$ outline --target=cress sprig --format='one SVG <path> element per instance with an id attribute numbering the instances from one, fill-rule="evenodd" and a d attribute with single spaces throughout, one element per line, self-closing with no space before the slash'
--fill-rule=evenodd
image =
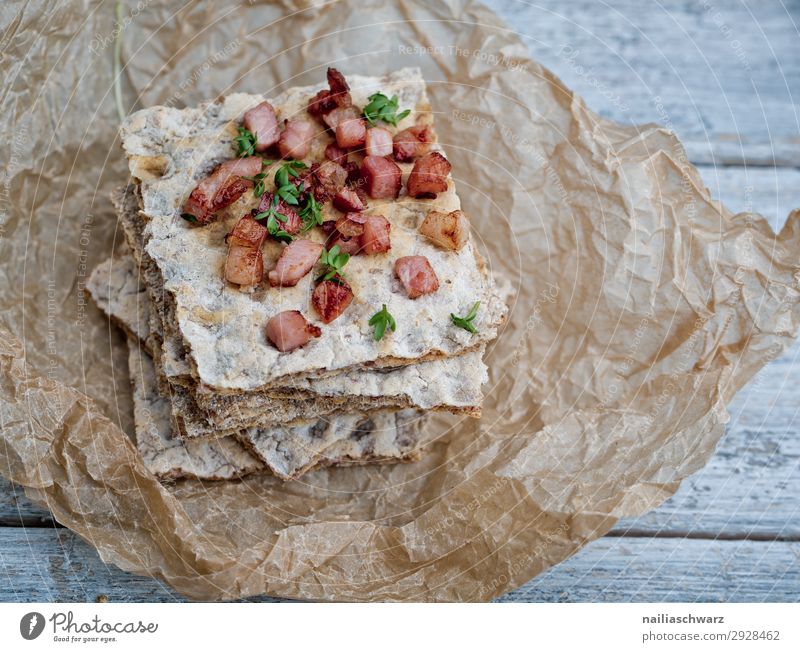
<path id="1" fill-rule="evenodd" d="M 373 336 L 376 341 L 380 341 L 383 337 L 387 328 L 388 327 L 393 333 L 396 329 L 396 323 L 394 318 L 388 311 L 386 304 L 382 304 L 382 309 L 374 314 L 367 323 L 374 328 Z"/>
<path id="2" fill-rule="evenodd" d="M 255 148 L 257 143 L 257 139 L 256 135 L 244 127 L 238 127 L 238 135 L 234 139 L 238 151 L 237 155 L 241 158 L 252 156 L 255 154 Z"/>
<path id="3" fill-rule="evenodd" d="M 315 226 L 323 225 L 322 205 L 316 201 L 313 192 L 309 192 L 306 199 L 305 204 L 299 213 L 303 224 L 302 228 L 302 232 L 306 232 Z"/>
<path id="4" fill-rule="evenodd" d="M 323 273 L 318 277 L 317 281 L 328 280 L 334 280 L 338 277 L 344 278 L 343 268 L 350 259 L 349 253 L 340 253 L 340 249 L 339 245 L 335 245 L 328 252 L 324 247 L 320 256 L 320 261 L 323 265 L 324 269 Z"/>
<path id="5" fill-rule="evenodd" d="M 363 114 L 368 122 L 373 126 L 379 120 L 397 127 L 398 122 L 410 114 L 410 110 L 405 110 L 399 113 L 397 111 L 399 107 L 397 94 L 389 98 L 381 92 L 368 96 L 369 103 L 364 107 Z"/>
<path id="6" fill-rule="evenodd" d="M 480 306 L 480 301 L 476 301 L 473 305 L 465 317 L 461 317 L 451 313 L 450 316 L 453 324 L 474 334 L 478 332 L 476 327 L 474 326 L 473 322 Z"/>

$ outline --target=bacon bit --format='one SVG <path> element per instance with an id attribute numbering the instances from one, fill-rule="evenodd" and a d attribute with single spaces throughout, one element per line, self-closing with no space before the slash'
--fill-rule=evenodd
<path id="1" fill-rule="evenodd" d="M 359 117 L 357 118 L 346 118 L 338 122 L 335 129 L 336 138 L 336 142 L 339 147 L 348 148 L 361 147 L 365 142 L 367 132 L 366 121 Z"/>
<path id="2" fill-rule="evenodd" d="M 260 249 L 248 246 L 233 245 L 228 248 L 225 270 L 225 277 L 227 281 L 243 286 L 255 285 L 261 282 L 264 270 L 262 253 Z"/>
<path id="3" fill-rule="evenodd" d="M 425 155 L 429 152 L 431 143 L 435 142 L 436 136 L 431 126 L 424 125 L 411 127 L 404 130 L 395 135 L 393 145 L 394 156 L 397 161 L 406 162 Z"/>
<path id="4" fill-rule="evenodd" d="M 326 235 L 331 235 L 335 230 L 335 226 L 336 220 L 330 219 L 323 221 L 320 227 Z"/>
<path id="5" fill-rule="evenodd" d="M 302 225 L 302 219 L 295 209 L 291 206 L 280 200 L 276 208 L 276 211 L 287 217 L 286 222 L 281 222 L 281 229 L 290 235 L 294 235 L 300 232 Z M 267 211 L 270 207 L 274 197 L 273 193 L 265 192 L 262 196 L 258 208 L 251 214 L 255 215 Z"/>
<path id="6" fill-rule="evenodd" d="M 366 216 L 363 234 L 360 236 L 362 249 L 365 254 L 372 255 L 387 252 L 391 247 L 391 239 L 390 237 L 391 225 L 385 217 L 381 216 Z"/>
<path id="7" fill-rule="evenodd" d="M 347 161 L 343 166 L 347 172 L 347 184 L 352 187 L 359 188 L 365 184 L 358 164 L 352 161 Z"/>
<path id="8" fill-rule="evenodd" d="M 210 222 L 216 212 L 228 206 L 237 200 L 252 186 L 251 182 L 240 177 L 247 176 L 254 176 L 260 172 L 262 167 L 262 161 L 260 157 L 248 157 L 226 161 L 213 170 L 211 174 L 203 180 L 194 188 L 184 204 L 182 212 L 192 215 L 199 223 L 204 224 Z"/>
<path id="9" fill-rule="evenodd" d="M 268 232 L 265 227 L 249 215 L 245 215 L 238 221 L 233 230 L 226 235 L 225 239 L 229 246 L 240 246 L 245 247 L 260 248 L 264 241 Z"/>
<path id="10" fill-rule="evenodd" d="M 329 243 L 329 249 L 338 244 L 341 253 L 347 253 L 353 256 L 362 252 L 361 240 L 359 236 L 350 237 L 346 237 L 335 231 L 334 230 L 335 235 Z"/>
<path id="11" fill-rule="evenodd" d="M 326 146 L 325 153 L 326 158 L 339 164 L 343 165 L 347 162 L 348 152 L 347 150 L 339 147 L 335 144 L 332 143 Z"/>
<path id="12" fill-rule="evenodd" d="M 470 227 L 469 221 L 463 211 L 457 210 L 448 213 L 429 211 L 419 228 L 420 232 L 442 248 L 455 251 L 463 248 L 469 239 Z"/>
<path id="13" fill-rule="evenodd" d="M 344 188 L 347 178 L 347 172 L 344 167 L 333 161 L 327 160 L 320 163 L 312 164 L 311 171 L 312 186 L 314 190 L 314 196 L 317 201 L 323 203 Z"/>
<path id="14" fill-rule="evenodd" d="M 407 256 L 396 259 L 394 267 L 395 273 L 404 286 L 409 298 L 415 299 L 422 295 L 434 292 L 439 288 L 438 279 L 427 258 L 423 256 Z"/>
<path id="15" fill-rule="evenodd" d="M 281 134 L 278 143 L 279 152 L 283 158 L 296 159 L 301 159 L 308 155 L 315 129 L 313 124 L 309 122 L 301 120 L 285 120 L 285 129 Z"/>
<path id="16" fill-rule="evenodd" d="M 266 323 L 266 337 L 279 351 L 284 352 L 291 351 L 304 345 L 312 339 L 320 337 L 321 329 L 307 321 L 303 315 L 297 310 L 279 312 Z"/>
<path id="17" fill-rule="evenodd" d="M 351 287 L 341 276 L 337 275 L 331 279 L 323 281 L 317 285 L 312 295 L 312 302 L 322 321 L 327 324 L 338 318 L 351 303 L 354 295 Z"/>
<path id="18" fill-rule="evenodd" d="M 268 273 L 269 285 L 287 287 L 295 286 L 301 278 L 308 274 L 318 260 L 324 246 L 307 239 L 298 239 L 293 241 L 284 249 L 279 258 L 274 269 Z"/>
<path id="19" fill-rule="evenodd" d="M 365 210 L 366 204 L 355 190 L 345 187 L 340 190 L 333 198 L 333 203 L 334 207 L 343 212 L 357 212 Z"/>
<path id="20" fill-rule="evenodd" d="M 326 125 L 331 131 L 335 132 L 339 124 L 348 120 L 357 120 L 361 118 L 361 114 L 356 107 L 348 106 L 335 109 L 323 117 L 323 120 Z"/>
<path id="21" fill-rule="evenodd" d="M 362 162 L 360 173 L 364 181 L 366 191 L 369 196 L 376 199 L 383 198 L 396 198 L 399 194 L 402 183 L 402 172 L 398 165 L 392 161 L 383 157 L 367 156 Z"/>
<path id="22" fill-rule="evenodd" d="M 270 103 L 265 101 L 246 111 L 243 120 L 244 127 L 257 136 L 255 150 L 261 153 L 277 142 L 280 136 L 280 131 L 274 108 Z"/>
<path id="23" fill-rule="evenodd" d="M 365 141 L 365 147 L 366 155 L 371 156 L 388 156 L 392 154 L 393 148 L 392 133 L 385 128 L 375 127 L 367 130 Z"/>
<path id="24" fill-rule="evenodd" d="M 335 68 L 329 67 L 327 70 L 327 79 L 329 86 L 331 99 L 335 102 L 337 106 L 342 107 L 350 106 L 353 103 L 349 92 L 350 88 L 346 81 L 344 76 Z"/>
<path id="25" fill-rule="evenodd" d="M 364 224 L 368 217 L 357 213 L 348 213 L 347 215 L 341 218 L 336 222 L 335 227 L 336 229 L 342 236 L 350 238 L 360 236 L 364 231 Z"/>
<path id="26" fill-rule="evenodd" d="M 438 152 L 432 152 L 416 160 L 407 182 L 407 189 L 409 196 L 417 198 L 435 198 L 437 193 L 447 191 L 447 177 L 451 170 L 451 164 Z"/>
<path id="27" fill-rule="evenodd" d="M 331 92 L 328 90 L 320 90 L 309 102 L 307 110 L 310 114 L 316 117 L 320 117 L 325 115 L 333 110 L 338 106 L 331 96 Z"/>

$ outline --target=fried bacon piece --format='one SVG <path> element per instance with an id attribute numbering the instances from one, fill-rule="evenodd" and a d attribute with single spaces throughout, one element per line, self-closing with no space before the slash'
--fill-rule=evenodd
<path id="1" fill-rule="evenodd" d="M 395 135 L 393 142 L 393 146 L 394 158 L 400 162 L 407 162 L 424 155 L 428 153 L 430 149 L 430 144 L 434 142 L 436 138 L 435 133 L 429 125 L 411 127 L 404 130 Z"/>
<path id="2" fill-rule="evenodd" d="M 337 231 L 333 231 L 334 234 L 329 244 L 329 248 L 339 245 L 341 253 L 346 253 L 353 256 L 362 252 L 361 239 L 359 236 L 354 236 L 350 237 L 344 236 Z"/>
<path id="3" fill-rule="evenodd" d="M 374 216 L 366 216 L 363 226 L 363 232 L 360 237 L 360 242 L 363 252 L 368 255 L 373 255 L 386 252 L 391 248 L 391 240 L 390 235 L 391 229 L 391 225 L 385 217 L 378 215 Z"/>
<path id="4" fill-rule="evenodd" d="M 349 87 L 343 75 L 337 70 L 333 68 L 328 68 L 327 77 L 329 89 L 320 91 L 309 101 L 308 112 L 317 117 L 323 116 L 338 107 L 344 107 L 352 105 L 352 100 L 349 91 Z"/>
<path id="5" fill-rule="evenodd" d="M 338 121 L 335 128 L 335 133 L 337 146 L 344 148 L 353 148 L 362 146 L 365 142 L 367 135 L 366 121 L 360 117 L 348 117 Z"/>
<path id="6" fill-rule="evenodd" d="M 361 114 L 357 108 L 352 106 L 348 106 L 335 109 L 323 117 L 323 121 L 329 129 L 335 133 L 339 124 L 349 120 L 357 120 L 361 118 Z"/>
<path id="7" fill-rule="evenodd" d="M 340 316 L 353 300 L 353 291 L 349 284 L 340 276 L 336 275 L 334 278 L 320 282 L 312 293 L 312 302 L 321 320 L 326 324 L 331 322 Z"/>
<path id="8" fill-rule="evenodd" d="M 368 218 L 369 217 L 356 212 L 354 213 L 349 213 L 338 220 L 335 225 L 336 231 L 345 237 L 349 238 L 361 236 L 364 231 L 364 225 Z"/>
<path id="9" fill-rule="evenodd" d="M 451 170 L 451 165 L 444 156 L 437 152 L 432 152 L 416 160 L 407 182 L 407 189 L 409 196 L 416 198 L 435 198 L 437 193 L 447 191 L 447 177 Z"/>
<path id="10" fill-rule="evenodd" d="M 193 216 L 199 223 L 204 224 L 210 222 L 216 212 L 228 206 L 237 200 L 252 186 L 252 182 L 240 178 L 244 176 L 253 177 L 262 170 L 262 158 L 253 156 L 226 161 L 213 170 L 211 174 L 203 180 L 194 188 L 184 204 L 182 212 Z"/>
<path id="11" fill-rule="evenodd" d="M 294 286 L 311 270 L 318 260 L 324 246 L 307 239 L 298 239 L 293 241 L 284 249 L 279 258 L 274 269 L 269 272 L 268 277 L 270 285 L 275 286 L 289 287 Z"/>
<path id="12" fill-rule="evenodd" d="M 415 299 L 422 295 L 434 292 L 439 288 L 438 278 L 426 257 L 422 256 L 407 256 L 396 259 L 394 269 L 395 273 L 403 285 L 409 297 Z"/>
<path id="13" fill-rule="evenodd" d="M 244 127 L 256 136 L 256 143 L 255 150 L 259 152 L 265 151 L 277 142 L 280 136 L 280 130 L 274 108 L 270 103 L 265 101 L 246 111 L 243 118 Z"/>
<path id="14" fill-rule="evenodd" d="M 434 211 L 429 211 L 419 228 L 419 232 L 424 235 L 442 248 L 455 251 L 463 248 L 469 239 L 470 229 L 469 221 L 463 211 L 456 210 L 449 213 Z"/>
<path id="15" fill-rule="evenodd" d="M 366 204 L 354 189 L 346 187 L 340 190 L 333 198 L 333 204 L 335 208 L 346 213 L 362 211 L 366 209 Z"/>
<path id="16" fill-rule="evenodd" d="M 302 120 L 285 120 L 285 127 L 279 138 L 278 143 L 279 152 L 283 158 L 294 159 L 301 159 L 308 155 L 313 137 L 316 129 L 312 123 Z"/>
<path id="17" fill-rule="evenodd" d="M 275 211 L 286 217 L 286 221 L 280 221 L 280 228 L 288 234 L 293 235 L 298 234 L 302 227 L 302 220 L 295 208 L 287 204 L 283 200 L 279 200 Z M 273 201 L 274 197 L 274 193 L 265 192 L 262 196 L 258 208 L 253 212 L 253 216 L 268 211 Z"/>
<path id="18" fill-rule="evenodd" d="M 284 352 L 291 351 L 304 345 L 312 339 L 321 336 L 321 329 L 307 321 L 300 311 L 294 310 L 279 312 L 266 323 L 266 337 L 279 351 Z"/>
<path id="19" fill-rule="evenodd" d="M 323 203 L 338 193 L 345 185 L 347 178 L 347 172 L 344 167 L 333 161 L 327 160 L 320 163 L 316 163 L 311 166 L 311 177 L 314 196 L 316 200 Z"/>
<path id="20" fill-rule="evenodd" d="M 363 161 L 360 170 L 360 175 L 364 182 L 364 187 L 368 195 L 373 199 L 386 198 L 395 199 L 399 194 L 402 183 L 402 172 L 398 165 L 387 158 L 376 156 L 366 156 Z"/>
<path id="21" fill-rule="evenodd" d="M 232 231 L 227 234 L 225 239 L 229 246 L 240 246 L 245 247 L 260 248 L 264 241 L 268 233 L 267 229 L 250 215 L 244 215 L 237 223 Z"/>
<path id="22" fill-rule="evenodd" d="M 325 148 L 325 154 L 326 158 L 339 164 L 343 165 L 347 162 L 348 152 L 347 150 L 339 147 L 336 144 L 332 143 Z"/>
<path id="23" fill-rule="evenodd" d="M 238 245 L 231 245 L 228 250 L 225 269 L 225 277 L 227 281 L 243 286 L 257 285 L 263 278 L 263 257 L 260 248 Z"/>
<path id="24" fill-rule="evenodd" d="M 388 156 L 392 154 L 393 150 L 393 142 L 391 132 L 386 129 L 377 127 L 367 130 L 365 140 L 365 151 L 367 156 Z"/>

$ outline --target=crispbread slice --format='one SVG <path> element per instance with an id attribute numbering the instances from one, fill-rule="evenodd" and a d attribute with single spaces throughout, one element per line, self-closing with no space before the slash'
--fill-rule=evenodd
<path id="1" fill-rule="evenodd" d="M 234 157 L 232 139 L 244 111 L 265 98 L 237 93 L 219 102 L 184 111 L 158 106 L 135 113 L 123 124 L 122 137 L 132 174 L 141 181 L 146 247 L 164 281 L 164 289 L 175 298 L 175 324 L 192 360 L 191 369 L 200 385 L 214 392 L 248 392 L 286 383 L 288 379 L 316 373 L 373 366 L 409 364 L 429 356 L 442 357 L 457 355 L 494 337 L 506 311 L 491 278 L 471 242 L 460 252 L 444 252 L 417 234 L 417 227 L 429 209 L 452 211 L 460 206 L 452 184 L 434 200 L 413 200 L 402 194 L 398 201 L 371 201 L 370 212 L 383 214 L 392 224 L 392 251 L 377 257 L 353 257 L 346 273 L 357 298 L 338 320 L 324 327 L 322 337 L 290 354 L 280 354 L 264 340 L 263 324 L 280 310 L 298 309 L 309 315 L 310 274 L 293 288 L 265 289 L 246 294 L 225 284 L 221 272 L 226 252 L 224 237 L 235 221 L 258 201 L 249 193 L 220 214 L 218 221 L 197 229 L 179 218 L 180 206 L 191 188 L 220 161 Z M 350 76 L 354 103 L 364 106 L 370 94 L 379 90 L 399 96 L 401 107 L 414 109 L 398 128 L 431 120 L 422 78 L 418 70 L 408 69 L 378 78 Z M 396 258 L 412 254 L 426 255 L 443 282 L 438 292 L 411 301 L 400 289 L 391 269 Z M 305 105 L 317 87 L 291 89 L 273 100 L 280 118 L 305 114 Z M 399 325 L 398 332 L 376 344 L 367 321 L 386 302 Z M 449 313 L 464 314 L 477 299 L 483 303 L 476 324 L 480 333 L 473 335 L 450 324 Z M 320 128 L 311 156 L 318 161 L 331 137 Z M 266 265 L 271 266 L 281 250 L 278 244 L 270 241 L 264 249 Z M 412 166 L 403 164 L 405 176 Z"/>
<path id="2" fill-rule="evenodd" d="M 422 417 L 416 410 L 396 413 L 378 411 L 372 414 L 336 415 L 326 420 L 307 424 L 298 429 L 280 428 L 273 431 L 254 429 L 242 435 L 242 440 L 258 442 L 252 452 L 234 437 L 188 442 L 172 437 L 170 431 L 169 404 L 158 392 L 152 358 L 133 340 L 129 340 L 129 367 L 133 389 L 137 447 L 148 470 L 164 481 L 188 477 L 205 480 L 229 480 L 268 470 L 284 480 L 293 479 L 316 467 L 372 463 L 393 463 L 419 459 Z M 278 442 L 268 449 L 264 442 Z"/>

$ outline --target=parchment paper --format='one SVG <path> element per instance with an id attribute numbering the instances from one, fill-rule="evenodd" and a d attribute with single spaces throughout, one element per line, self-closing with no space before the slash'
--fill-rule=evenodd
<path id="1" fill-rule="evenodd" d="M 494 15 L 476 3 L 354 2 L 188 5 L 131 2 L 116 26 L 112 4 L 73 6 L 43 1 L 4 6 L 2 36 L 5 82 L 0 123 L 3 141 L 0 353 L 1 470 L 66 525 L 97 547 L 103 559 L 129 571 L 158 577 L 192 599 L 228 599 L 263 593 L 299 598 L 350 600 L 486 600 L 519 585 L 606 532 L 619 517 L 637 515 L 660 504 L 711 456 L 728 420 L 725 404 L 749 378 L 793 341 L 799 320 L 800 213 L 794 212 L 778 237 L 759 214 L 734 214 L 712 200 L 674 135 L 656 126 L 624 127 L 598 117 L 546 70 L 527 58 L 526 48 Z M 153 104 L 191 105 L 230 91 L 264 92 L 319 81 L 329 63 L 347 72 L 379 74 L 395 66 L 420 65 L 426 77 L 440 135 L 476 235 L 494 268 L 511 278 L 515 289 L 508 326 L 489 353 L 491 379 L 482 420 L 435 418 L 438 440 L 424 461 L 406 466 L 325 470 L 290 484 L 264 477 L 229 483 L 184 482 L 163 487 L 144 468 L 130 440 L 131 408 L 123 339 L 81 292 L 90 269 L 120 241 L 108 194 L 126 176 L 116 132 L 112 63 L 115 30 L 122 33 L 124 111 Z"/>

